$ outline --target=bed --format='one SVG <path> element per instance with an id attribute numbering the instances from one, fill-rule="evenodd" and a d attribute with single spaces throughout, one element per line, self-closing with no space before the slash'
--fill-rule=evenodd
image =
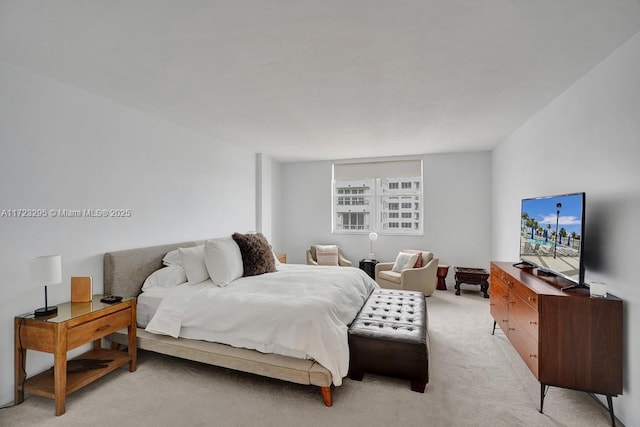
<path id="1" fill-rule="evenodd" d="M 251 294 L 260 289 L 257 278 L 244 278 L 236 280 L 223 291 L 203 283 L 194 286 L 181 285 L 176 293 L 183 296 L 181 305 L 163 295 L 150 294 L 140 299 L 138 320 L 137 339 L 139 348 L 146 350 L 301 384 L 319 386 L 325 405 L 332 406 L 331 387 L 339 385 L 348 368 L 347 326 L 362 306 L 370 293 L 377 286 L 362 270 L 351 268 L 348 274 L 362 277 L 363 284 L 357 295 L 353 295 L 347 310 L 339 315 L 341 324 L 332 329 L 328 327 L 316 326 L 316 322 L 306 322 L 318 329 L 318 339 L 310 339 L 309 347 L 295 348 L 286 341 L 265 347 L 246 345 L 247 339 L 225 343 L 206 341 L 217 337 L 202 336 L 198 328 L 189 324 L 189 316 L 183 316 L 176 326 L 172 313 L 186 305 L 194 306 L 203 305 L 202 300 L 206 293 L 214 293 L 214 302 L 226 295 L 233 296 L 236 289 L 250 289 Z M 145 278 L 163 267 L 163 258 L 169 252 L 179 248 L 190 248 L 203 245 L 205 241 L 192 241 L 173 244 L 126 250 L 106 253 L 104 257 L 104 284 L 105 294 L 139 297 Z M 265 274 L 274 290 L 286 285 L 277 283 L 279 278 L 284 283 L 299 274 L 306 279 L 299 286 L 308 286 L 310 281 L 310 268 L 315 276 L 319 276 L 323 269 L 331 270 L 331 267 L 319 267 L 283 265 L 277 273 Z M 112 343 L 126 345 L 127 337 L 123 330 L 107 337 Z M 295 316 L 315 308 L 309 305 L 307 300 L 307 306 L 297 309 Z M 251 317 L 258 309 L 247 307 L 244 316 Z M 285 338 L 300 331 L 295 328 L 280 335 Z M 343 328 L 347 357 L 345 368 L 342 334 Z M 169 313 L 164 322 L 156 321 L 164 312 Z M 336 314 L 332 313 L 327 321 L 336 322 Z M 334 360 L 331 350 L 339 347 Z M 337 270 L 346 270 L 337 266 L 331 274 L 337 274 Z M 323 317 L 323 313 L 317 312 L 314 316 Z M 218 307 L 221 311 L 225 308 L 226 303 Z M 177 331 L 189 337 L 178 336 Z"/>

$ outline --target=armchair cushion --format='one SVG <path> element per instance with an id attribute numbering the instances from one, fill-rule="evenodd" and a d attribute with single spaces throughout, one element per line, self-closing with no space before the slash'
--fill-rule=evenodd
<path id="1" fill-rule="evenodd" d="M 378 277 L 383 279 L 386 280 L 399 284 L 401 283 L 401 273 L 390 270 L 383 270 L 378 272 Z"/>
<path id="2" fill-rule="evenodd" d="M 399 273 L 403 270 L 409 268 L 413 268 L 418 258 L 418 254 L 413 254 L 404 252 L 400 252 L 397 256 L 394 264 L 391 271 Z"/>
<path id="3" fill-rule="evenodd" d="M 414 268 L 419 268 L 423 266 L 424 265 L 423 260 L 423 255 L 422 251 L 409 249 L 403 249 L 402 252 L 413 254 L 417 254 L 419 256 L 418 257 L 415 264 L 414 263 Z"/>
<path id="4" fill-rule="evenodd" d="M 306 252 L 306 263 L 309 265 L 320 265 L 317 260 L 317 253 L 316 246 L 322 246 L 320 245 L 312 245 Z M 339 247 L 338 248 L 338 262 L 339 263 L 335 264 L 343 267 L 348 266 L 352 266 L 352 262 L 344 257 Z"/>
<path id="5" fill-rule="evenodd" d="M 338 266 L 338 247 L 335 245 L 315 245 L 316 260 L 319 265 L 325 265 Z"/>

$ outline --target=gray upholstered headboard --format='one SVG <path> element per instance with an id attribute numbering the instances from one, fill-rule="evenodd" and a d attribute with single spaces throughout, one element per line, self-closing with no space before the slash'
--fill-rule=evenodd
<path id="1" fill-rule="evenodd" d="M 131 249 L 105 253 L 104 258 L 104 293 L 107 295 L 117 295 L 125 297 L 136 297 L 140 294 L 142 285 L 147 277 L 153 272 L 163 267 L 162 259 L 167 252 L 182 247 L 189 247 L 204 243 L 204 241 L 191 241 L 143 248 Z"/>

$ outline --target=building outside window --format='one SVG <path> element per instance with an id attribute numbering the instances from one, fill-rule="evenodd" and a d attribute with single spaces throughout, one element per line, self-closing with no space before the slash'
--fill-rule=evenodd
<path id="1" fill-rule="evenodd" d="M 421 235 L 423 231 L 422 219 L 423 205 L 422 182 L 422 161 L 418 159 L 375 162 L 333 163 L 333 213 L 332 232 L 359 233 L 374 231 L 381 233 L 415 235 Z M 399 222 L 400 217 L 405 221 Z"/>

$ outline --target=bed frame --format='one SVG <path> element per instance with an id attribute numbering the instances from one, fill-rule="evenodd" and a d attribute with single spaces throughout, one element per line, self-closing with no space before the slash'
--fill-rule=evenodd
<path id="1" fill-rule="evenodd" d="M 137 328 L 137 348 L 177 357 L 296 383 L 306 385 L 320 386 L 325 406 L 332 406 L 332 396 L 331 392 L 332 378 L 331 373 L 323 366 L 312 360 L 296 358 L 274 354 L 261 353 L 257 351 L 216 343 L 172 337 L 148 333 L 143 328 Z M 167 252 L 182 247 L 189 247 L 204 243 L 202 240 L 104 253 L 104 294 L 109 295 L 117 295 L 125 297 L 137 297 L 146 278 L 153 272 L 163 267 L 162 259 Z M 127 345 L 128 339 L 126 332 L 120 331 L 106 337 L 114 344 Z"/>

